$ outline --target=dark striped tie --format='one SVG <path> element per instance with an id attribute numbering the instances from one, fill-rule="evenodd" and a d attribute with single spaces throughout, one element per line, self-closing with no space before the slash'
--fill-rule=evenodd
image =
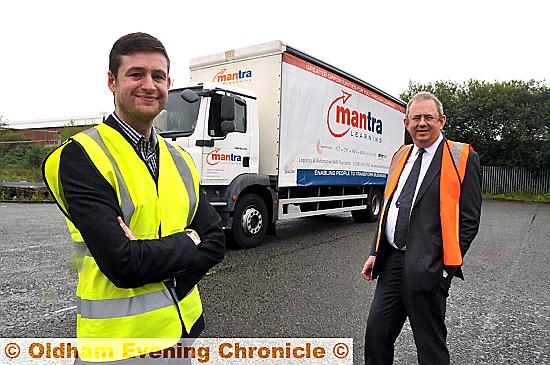
<path id="1" fill-rule="evenodd" d="M 409 175 L 397 200 L 396 205 L 398 208 L 398 214 L 396 222 L 394 237 L 394 244 L 399 248 L 405 247 L 407 238 L 410 213 L 414 196 L 422 162 L 422 157 L 425 149 L 422 148 L 418 150 L 417 156 Z"/>

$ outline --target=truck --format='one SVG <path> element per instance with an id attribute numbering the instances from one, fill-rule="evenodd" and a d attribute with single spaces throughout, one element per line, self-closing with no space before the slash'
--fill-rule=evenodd
<path id="1" fill-rule="evenodd" d="M 383 191 L 392 155 L 404 141 L 404 115 L 406 106 L 403 101 L 344 71 L 278 40 L 257 45 L 190 59 L 190 85 L 169 91 L 166 107 L 155 119 L 154 124 L 159 134 L 179 145 L 192 156 L 200 175 L 200 191 L 218 212 L 229 237 L 242 249 L 260 245 L 268 234 L 274 234 L 276 221 L 348 211 L 356 222 L 375 222 L 380 214 L 383 202 Z"/>

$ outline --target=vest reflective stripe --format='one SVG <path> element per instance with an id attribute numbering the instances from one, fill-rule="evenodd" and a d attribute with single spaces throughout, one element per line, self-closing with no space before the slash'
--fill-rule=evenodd
<path id="1" fill-rule="evenodd" d="M 440 216 L 442 228 L 443 252 L 443 263 L 448 266 L 460 266 L 463 262 L 459 241 L 460 227 L 460 206 L 461 184 L 464 179 L 467 161 L 470 149 L 470 145 L 456 142 L 448 141 L 443 150 L 440 183 Z"/>
<path id="2" fill-rule="evenodd" d="M 394 172 L 397 168 L 401 172 L 406 162 L 406 159 L 402 159 L 403 155 L 407 154 L 407 158 L 410 150 L 411 146 L 404 145 L 396 152 L 392 158 L 388 174 L 388 181 L 385 188 L 385 198 L 388 200 L 391 194 L 395 189 L 398 183 L 399 179 L 399 174 L 394 174 Z"/>
<path id="3" fill-rule="evenodd" d="M 86 256 L 91 257 L 91 254 L 88 249 L 85 243 L 83 242 L 77 242 L 73 241 L 73 246 L 75 254 L 75 265 L 79 273 L 81 271 L 84 259 Z"/>
<path id="4" fill-rule="evenodd" d="M 443 263 L 447 266 L 458 266 L 462 265 L 462 256 L 459 242 L 460 204 L 461 184 L 465 175 L 468 156 L 471 149 L 468 144 L 460 143 L 447 140 L 443 149 L 440 179 L 440 212 L 443 246 Z M 385 199 L 380 218 L 376 240 L 375 251 L 378 252 L 382 233 L 382 224 L 387 208 L 387 204 L 396 188 L 402 171 L 412 148 L 412 145 L 401 146 L 392 159 L 384 195 Z"/>
<path id="5" fill-rule="evenodd" d="M 155 239 L 184 231 L 192 220 L 197 209 L 199 178 L 190 155 L 178 148 L 170 146 L 159 136 L 159 178 L 155 183 L 147 168 L 124 137 L 105 123 L 76 135 L 72 139 L 83 147 L 90 160 L 102 176 L 114 188 L 126 223 L 138 239 Z M 190 330 L 202 314 L 202 306 L 196 285 L 180 302 L 175 303 L 164 283 L 154 283 L 131 289 L 118 288 L 102 273 L 78 231 L 70 221 L 70 216 L 66 214 L 73 239 L 79 273 L 77 292 L 78 309 L 77 318 L 77 338 L 106 338 L 143 337 L 160 338 L 180 338 L 182 333 L 180 315 L 186 330 Z M 63 211 L 68 212 L 67 204 L 61 196 L 62 191 L 59 176 L 60 155 L 64 144 L 50 155 L 44 165 L 44 175 L 48 177 L 48 186 Z"/>
<path id="6" fill-rule="evenodd" d="M 112 318 L 135 315 L 170 306 L 174 304 L 173 300 L 166 290 L 156 292 L 148 293 L 128 298 L 123 298 L 100 300 L 89 300 L 77 298 L 77 312 L 84 318 L 99 319 Z"/>
<path id="7" fill-rule="evenodd" d="M 77 258 L 82 258 L 85 256 L 90 256 L 91 258 L 91 254 L 88 249 L 84 242 L 73 242 L 73 247 Z"/>
<path id="8" fill-rule="evenodd" d="M 389 204 L 390 199 L 393 192 L 397 186 L 399 179 L 400 174 L 405 164 L 410 151 L 413 145 L 402 145 L 399 149 L 394 155 L 390 164 L 387 180 L 384 192 L 384 201 L 382 209 L 378 223 L 378 231 L 376 241 L 376 246 L 375 250 L 377 253 L 378 250 L 382 232 L 382 225 L 387 209 L 387 204 Z M 398 169 L 398 173 L 394 172 Z"/>
<path id="9" fill-rule="evenodd" d="M 130 194 L 122 176 L 120 169 L 116 161 L 109 150 L 104 143 L 97 129 L 95 128 L 91 128 L 82 132 L 87 135 L 94 140 L 105 154 L 111 163 L 113 167 L 118 184 L 120 197 L 120 206 L 123 214 L 123 218 L 125 222 L 129 222 L 132 215 L 135 209 L 131 199 Z"/>
<path id="10" fill-rule="evenodd" d="M 128 298 L 122 298 L 103 300 L 88 300 L 77 297 L 77 312 L 83 318 L 99 319 L 114 318 L 132 315 L 137 315 L 165 307 L 174 305 L 173 300 L 167 290 L 163 291 L 148 293 Z M 191 294 L 191 290 L 187 295 Z"/>
<path id="11" fill-rule="evenodd" d="M 181 154 L 177 151 L 175 147 L 168 143 L 166 145 L 179 172 L 183 180 L 184 180 L 185 186 L 189 188 L 188 195 L 193 197 L 197 196 L 197 192 L 195 189 L 191 172 L 188 164 L 184 159 Z M 189 216 L 193 216 L 196 210 L 198 204 L 197 200 L 190 202 L 189 211 Z"/>

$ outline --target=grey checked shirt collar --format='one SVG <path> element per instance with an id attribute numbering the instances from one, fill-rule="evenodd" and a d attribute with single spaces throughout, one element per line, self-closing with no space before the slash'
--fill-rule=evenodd
<path id="1" fill-rule="evenodd" d="M 150 141 L 148 140 L 141 134 L 125 122 L 114 112 L 112 112 L 113 117 L 118 123 L 124 133 L 129 139 L 131 144 L 145 163 L 152 175 L 156 177 L 157 175 L 157 164 L 156 147 L 158 143 L 158 139 L 154 128 L 152 128 Z"/>

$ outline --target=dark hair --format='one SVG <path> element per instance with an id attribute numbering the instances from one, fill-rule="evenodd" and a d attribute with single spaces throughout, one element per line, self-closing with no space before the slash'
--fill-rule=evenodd
<path id="1" fill-rule="evenodd" d="M 109 69 L 116 79 L 121 62 L 121 56 L 127 55 L 131 55 L 138 52 L 158 52 L 165 56 L 167 60 L 168 72 L 170 68 L 170 61 L 166 50 L 161 42 L 156 38 L 146 33 L 141 32 L 131 33 L 121 37 L 114 43 L 109 55 Z"/>

